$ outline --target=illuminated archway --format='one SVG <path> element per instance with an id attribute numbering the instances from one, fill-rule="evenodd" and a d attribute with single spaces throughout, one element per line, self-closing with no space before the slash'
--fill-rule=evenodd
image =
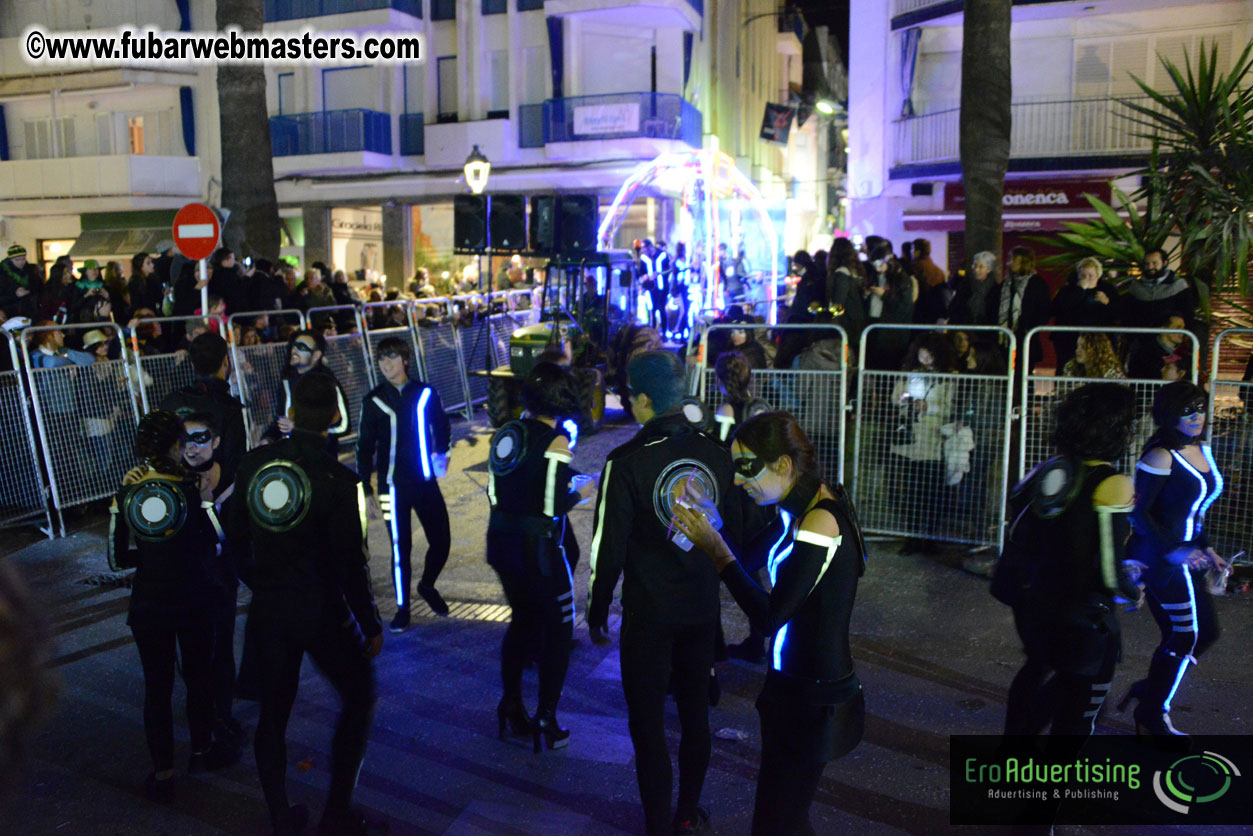
<path id="1" fill-rule="evenodd" d="M 699 260 L 706 282 L 704 303 L 706 308 L 721 307 L 721 277 L 714 274 L 714 264 L 718 241 L 718 200 L 746 200 L 755 213 L 770 256 L 770 277 L 766 297 L 768 323 L 776 324 L 776 297 L 778 277 L 778 237 L 765 200 L 750 179 L 737 169 L 730 155 L 714 149 L 696 149 L 691 151 L 669 152 L 638 166 L 620 188 L 598 230 L 598 239 L 601 250 L 610 248 L 615 234 L 639 191 L 650 186 L 665 194 L 675 195 L 680 199 L 679 239 L 691 241 L 690 259 L 696 260 L 698 244 L 702 244 Z"/>

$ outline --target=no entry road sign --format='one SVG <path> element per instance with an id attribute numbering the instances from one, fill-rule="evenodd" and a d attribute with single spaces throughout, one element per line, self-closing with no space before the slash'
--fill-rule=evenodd
<path id="1" fill-rule="evenodd" d="M 208 258 L 218 245 L 220 233 L 220 222 L 215 212 L 209 207 L 200 203 L 191 203 L 182 207 L 176 215 L 173 225 L 173 235 L 174 241 L 180 252 L 188 259 L 197 260 Z"/>

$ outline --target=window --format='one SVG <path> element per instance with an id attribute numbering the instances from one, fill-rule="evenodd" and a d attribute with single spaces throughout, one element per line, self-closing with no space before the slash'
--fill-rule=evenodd
<path id="1" fill-rule="evenodd" d="M 549 73 L 547 48 L 542 46 L 524 47 L 521 53 L 522 65 L 520 99 L 522 104 L 541 104 L 549 95 Z"/>
<path id="2" fill-rule="evenodd" d="M 363 108 L 371 110 L 376 110 L 379 87 L 378 76 L 373 67 L 361 66 L 356 67 L 325 69 L 322 76 L 323 84 L 323 110 L 331 111 Z"/>
<path id="3" fill-rule="evenodd" d="M 144 154 L 144 120 L 143 116 L 134 116 L 127 119 L 129 150 L 129 154 Z"/>
<path id="4" fill-rule="evenodd" d="M 507 0 L 481 0 L 481 12 L 484 15 L 501 14 L 507 13 Z"/>
<path id="5" fill-rule="evenodd" d="M 455 0 L 431 0 L 431 21 L 455 20 Z"/>
<path id="6" fill-rule="evenodd" d="M 77 156 L 74 125 L 71 116 L 57 119 L 57 140 L 60 146 L 54 150 L 52 134 L 53 127 L 51 118 L 24 121 L 25 159 L 49 159 L 55 157 L 70 157 Z"/>
<path id="7" fill-rule="evenodd" d="M 426 81 L 425 64 L 405 64 L 404 69 L 404 113 L 422 113 L 425 109 L 425 85 Z"/>
<path id="8" fill-rule="evenodd" d="M 485 85 L 483 85 L 483 103 L 488 118 L 508 118 L 509 90 L 508 50 L 492 50 L 485 53 Z"/>
<path id="9" fill-rule="evenodd" d="M 517 11 L 522 12 L 534 10 L 543 10 L 543 0 L 517 0 Z"/>
<path id="10" fill-rule="evenodd" d="M 1138 77 L 1156 89 L 1170 88 L 1173 84 L 1159 58 L 1159 54 L 1182 69 L 1186 52 L 1194 67 L 1202 47 L 1208 52 L 1216 43 L 1218 50 L 1218 71 L 1225 72 L 1231 63 L 1231 31 L 1212 30 L 1194 33 L 1083 39 L 1074 41 L 1072 94 L 1078 99 L 1105 98 L 1144 95 L 1132 76 Z"/>
<path id="11" fill-rule="evenodd" d="M 285 114 L 293 112 L 295 107 L 294 72 L 288 72 L 286 73 L 279 73 L 277 77 L 278 93 L 278 114 Z"/>
<path id="12" fill-rule="evenodd" d="M 458 122 L 458 102 L 457 59 L 454 55 L 437 58 L 437 122 Z"/>

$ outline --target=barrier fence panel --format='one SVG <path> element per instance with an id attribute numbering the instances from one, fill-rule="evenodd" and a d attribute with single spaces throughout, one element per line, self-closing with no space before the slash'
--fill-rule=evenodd
<path id="1" fill-rule="evenodd" d="M 411 318 L 410 325 L 411 335 L 420 346 L 424 380 L 436 389 L 445 412 L 460 411 L 468 419 L 472 417 L 465 365 L 462 358 L 459 330 L 455 324 L 453 303 L 449 299 L 425 300 L 428 304 L 415 305 L 410 312 Z M 439 303 L 438 311 L 431 303 Z"/>
<path id="2" fill-rule="evenodd" d="M 23 344 L 24 360 L 55 509 L 59 512 L 70 507 L 114 495 L 124 474 L 134 464 L 133 447 L 138 416 L 137 408 L 138 392 L 133 387 L 133 370 L 127 346 L 121 339 L 121 329 L 113 323 L 96 323 L 28 328 L 23 334 L 51 348 L 42 335 L 75 330 L 104 330 L 120 342 L 120 359 L 90 361 L 90 356 L 77 352 L 69 357 L 57 354 L 55 359 L 27 342 Z M 32 356 L 37 356 L 37 366 L 32 366 Z M 87 362 L 79 366 L 77 359 Z"/>
<path id="3" fill-rule="evenodd" d="M 866 368 L 867 342 L 875 332 L 904 331 L 909 339 L 931 332 L 985 332 L 999 336 L 1013 357 L 1015 339 L 1009 330 L 990 326 L 947 326 L 871 325 L 861 336 L 852 485 L 853 497 L 865 532 L 1000 548 L 1010 467 L 1010 433 L 1013 373 L 1009 365 L 1002 374 L 982 374 L 948 371 L 886 371 Z"/>
<path id="4" fill-rule="evenodd" d="M 468 373 L 474 370 L 491 370 L 502 363 L 498 356 L 498 346 L 495 336 L 495 330 L 501 327 L 494 322 L 491 307 L 491 298 L 482 295 L 452 296 L 455 313 L 457 338 L 461 361 L 461 370 L 467 390 L 468 404 L 466 409 L 467 419 L 472 415 L 473 406 L 486 400 L 488 381 L 486 376 Z M 506 351 L 504 363 L 509 359 Z"/>
<path id="5" fill-rule="evenodd" d="M 1109 338 L 1112 348 L 1115 342 L 1133 346 L 1138 339 L 1154 340 L 1167 335 L 1175 335 L 1192 344 L 1191 365 L 1184 371 L 1194 383 L 1198 381 L 1199 343 L 1191 332 L 1184 330 L 1129 328 L 1088 329 L 1076 327 L 1048 326 L 1034 329 L 1027 334 L 1022 355 L 1022 382 L 1020 411 L 1018 480 L 1036 465 L 1056 455 L 1051 442 L 1056 407 L 1068 394 L 1086 383 L 1101 382 L 1125 383 L 1135 393 L 1139 418 L 1137 431 L 1121 462 L 1114 463 L 1122 473 L 1132 475 L 1142 447 L 1155 430 L 1151 414 L 1152 401 L 1157 391 L 1172 380 L 1166 379 L 1090 378 L 1046 375 L 1028 367 L 1032 346 L 1045 333 L 1074 335 L 1101 334 Z"/>
<path id="6" fill-rule="evenodd" d="M 232 365 L 236 370 L 241 401 L 244 405 L 244 414 L 249 449 L 256 447 L 275 421 L 283 405 L 282 374 L 288 364 L 287 340 L 241 345 L 232 340 L 230 346 L 232 354 Z M 228 316 L 228 325 L 233 331 L 235 322 L 239 320 L 253 321 L 260 316 L 267 316 L 271 327 L 276 329 L 281 325 L 293 325 L 302 330 L 306 322 L 304 315 L 295 309 L 262 312 L 245 312 Z"/>
<path id="7" fill-rule="evenodd" d="M 712 326 L 703 334 L 701 356 L 695 381 L 698 395 L 714 411 L 725 401 L 717 383 L 715 366 L 718 355 L 754 342 L 769 350 L 776 348 L 770 341 L 771 335 L 790 343 L 803 338 L 810 348 L 797 352 L 790 369 L 752 369 L 751 395 L 765 401 L 772 409 L 787 411 L 796 418 L 816 448 L 825 478 L 835 483 L 844 481 L 845 418 L 847 399 L 847 334 L 837 325 L 784 325 L 780 326 L 729 324 Z M 738 332 L 742 332 L 746 342 L 737 344 Z"/>
<path id="8" fill-rule="evenodd" d="M 421 348 L 416 336 L 410 329 L 411 307 L 416 304 L 435 304 L 446 303 L 445 299 L 424 299 L 417 302 L 389 302 L 367 303 L 361 307 L 361 316 L 365 329 L 367 346 L 372 363 L 372 372 L 377 382 L 377 352 L 378 344 L 389 337 L 394 337 L 409 340 L 416 374 L 425 379 L 426 373 L 421 354 Z"/>
<path id="9" fill-rule="evenodd" d="M 1207 430 L 1216 465 L 1224 481 L 1223 493 L 1206 514 L 1204 524 L 1211 546 L 1222 556 L 1229 557 L 1241 551 L 1253 552 L 1253 412 L 1249 409 L 1253 396 L 1253 380 L 1241 379 L 1248 373 L 1253 342 L 1253 329 L 1228 329 L 1218 334 L 1214 344 L 1210 384 L 1210 420 Z"/>
<path id="10" fill-rule="evenodd" d="M 6 526 L 43 514 L 47 523 L 46 534 L 53 537 L 53 526 L 47 500 L 47 489 L 39 461 L 39 452 L 35 442 L 36 435 L 32 421 L 30 404 L 20 371 L 21 365 L 17 348 L 10 336 L 6 334 L 7 348 L 14 370 L 0 372 L 0 455 L 4 464 L 0 469 L 0 526 Z"/>
<path id="11" fill-rule="evenodd" d="M 218 323 L 217 332 L 229 340 L 225 320 L 217 316 L 148 317 L 137 321 L 131 335 L 131 353 L 136 365 L 136 376 L 140 397 L 141 414 L 145 414 L 157 408 L 170 393 L 194 383 L 196 377 L 187 350 L 175 350 L 164 338 L 167 331 L 186 325 L 187 343 L 201 331 L 208 329 L 210 321 Z"/>
<path id="12" fill-rule="evenodd" d="M 346 324 L 350 321 L 356 329 L 348 333 L 340 332 L 333 336 L 325 336 L 327 348 L 324 360 L 335 376 L 344 392 L 349 414 L 349 429 L 340 439 L 346 443 L 356 439 L 361 408 L 364 398 L 374 386 L 374 368 L 367 346 L 363 320 L 356 307 L 352 305 L 309 308 L 305 316 L 316 331 L 327 316 L 334 318 L 339 332 L 339 323 Z"/>

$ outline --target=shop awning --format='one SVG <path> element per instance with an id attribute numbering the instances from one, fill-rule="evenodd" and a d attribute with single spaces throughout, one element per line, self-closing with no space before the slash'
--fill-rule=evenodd
<path id="1" fill-rule="evenodd" d="M 1044 232 L 1064 230 L 1063 222 L 1081 222 L 1098 219 L 1099 214 L 1095 210 L 1079 211 L 1007 212 L 1003 213 L 1003 232 Z M 905 231 L 932 231 L 955 232 L 964 230 L 964 211 L 940 211 L 930 212 L 904 213 L 902 217 Z"/>
<path id="2" fill-rule="evenodd" d="M 105 230 L 83 230 L 68 253 L 75 262 L 88 258 L 115 260 L 128 260 L 137 253 L 142 252 L 155 253 L 157 244 L 164 239 L 172 239 L 170 227 Z"/>

